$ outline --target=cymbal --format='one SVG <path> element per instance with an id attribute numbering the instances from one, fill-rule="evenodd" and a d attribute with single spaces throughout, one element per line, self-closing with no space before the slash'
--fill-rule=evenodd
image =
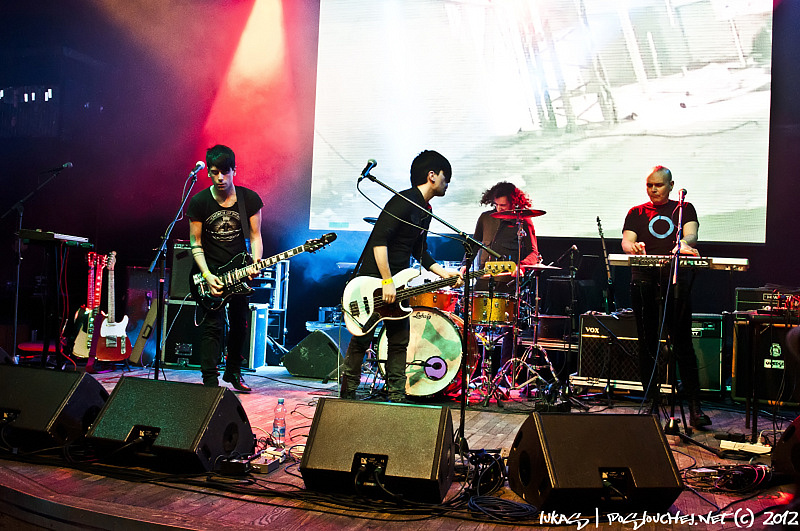
<path id="1" fill-rule="evenodd" d="M 373 225 L 377 222 L 377 218 L 375 217 L 364 217 L 363 220 L 364 221 L 368 223 Z"/>
<path id="2" fill-rule="evenodd" d="M 514 209 L 510 210 L 492 213 L 491 217 L 499 219 L 514 220 L 521 218 L 536 217 L 546 214 L 546 211 L 529 209 Z"/>

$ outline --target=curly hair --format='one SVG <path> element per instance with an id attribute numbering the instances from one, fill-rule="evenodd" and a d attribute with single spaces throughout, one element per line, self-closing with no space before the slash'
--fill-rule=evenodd
<path id="1" fill-rule="evenodd" d="M 530 208 L 532 204 L 527 194 L 515 186 L 513 183 L 503 181 L 496 184 L 484 192 L 480 201 L 480 205 L 492 205 L 497 197 L 508 197 L 513 209 Z"/>

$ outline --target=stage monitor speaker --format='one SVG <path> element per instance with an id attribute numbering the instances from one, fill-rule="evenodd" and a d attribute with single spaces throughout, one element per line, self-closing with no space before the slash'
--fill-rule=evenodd
<path id="1" fill-rule="evenodd" d="M 792 327 L 781 321 L 784 317 L 763 316 L 756 314 L 735 323 L 733 340 L 732 399 L 741 401 L 755 396 L 758 400 L 777 405 L 796 406 L 800 403 L 800 363 L 789 353 L 786 337 Z"/>
<path id="2" fill-rule="evenodd" d="M 578 512 L 593 514 L 596 510 L 636 512 L 649 511 L 665 512 L 682 492 L 683 485 L 679 471 L 655 415 L 646 415 L 533 413 L 522 425 L 513 442 L 508 459 L 508 479 L 510 488 L 527 502 L 542 511 L 557 510 L 565 514 Z"/>
<path id="3" fill-rule="evenodd" d="M 307 489 L 339 493 L 356 493 L 370 497 L 383 497 L 387 494 L 376 485 L 376 473 L 387 491 L 410 500 L 431 503 L 441 503 L 452 484 L 454 472 L 454 451 L 452 417 L 448 407 L 380 403 L 321 398 L 317 407 L 301 462 L 300 470 Z"/>
<path id="4" fill-rule="evenodd" d="M 189 293 L 189 289 L 191 277 L 191 270 L 194 262 L 192 256 L 189 242 L 185 240 L 174 240 L 173 245 L 169 289 L 169 296 L 171 299 L 184 300 Z"/>
<path id="5" fill-rule="evenodd" d="M 128 377 L 123 377 L 112 392 L 108 401 L 86 437 L 108 455 L 123 463 L 182 473 L 210 471 L 218 467 L 219 459 L 233 454 L 243 456 L 252 454 L 254 447 L 253 433 L 246 413 L 237 397 L 225 387 L 207 387 L 197 384 Z"/>
<path id="6" fill-rule="evenodd" d="M 315 331 L 307 336 L 284 356 L 283 363 L 288 372 L 295 376 L 311 378 L 325 378 L 336 371 L 338 366 L 342 364 L 343 358 L 335 342 L 322 331 Z"/>
<path id="7" fill-rule="evenodd" d="M 110 396 L 99 382 L 86 373 L 58 371 L 9 365 L 0 365 L 0 417 L 9 420 L 4 428 L 4 437 L 9 445 L 24 448 L 65 443 L 77 439 L 85 434 Z"/>

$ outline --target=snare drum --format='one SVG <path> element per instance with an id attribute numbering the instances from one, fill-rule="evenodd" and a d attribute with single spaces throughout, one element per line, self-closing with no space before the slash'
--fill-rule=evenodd
<path id="1" fill-rule="evenodd" d="M 438 290 L 413 296 L 408 299 L 408 306 L 413 308 L 418 307 L 423 307 L 434 308 L 450 313 L 454 312 L 460 295 L 457 291 L 447 290 Z"/>
<path id="2" fill-rule="evenodd" d="M 515 298 L 509 294 L 501 293 L 495 293 L 493 297 L 489 296 L 489 292 L 481 292 L 473 293 L 472 300 L 471 319 L 473 324 L 484 325 L 512 325 L 516 320 L 517 306 L 517 302 Z"/>
<path id="3" fill-rule="evenodd" d="M 463 320 L 456 316 L 435 309 L 416 307 L 410 315 L 410 338 L 407 351 L 406 384 L 406 394 L 410 396 L 429 396 L 437 393 L 456 394 L 460 392 L 461 382 L 460 370 L 462 355 L 462 342 Z M 470 375 L 474 372 L 477 362 L 477 338 L 471 333 L 468 342 L 467 370 Z M 385 327 L 380 333 L 378 339 L 378 360 L 387 360 L 388 340 Z"/>

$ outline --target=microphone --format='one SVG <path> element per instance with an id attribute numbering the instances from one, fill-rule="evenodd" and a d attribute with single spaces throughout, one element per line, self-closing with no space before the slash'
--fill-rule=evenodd
<path id="1" fill-rule="evenodd" d="M 365 178 L 366 177 L 371 179 L 372 177 L 369 173 L 371 170 L 377 166 L 377 161 L 373 159 L 369 159 L 365 167 L 362 171 L 361 174 L 361 178 Z"/>
<path id="2" fill-rule="evenodd" d="M 58 167 L 42 171 L 42 172 L 39 173 L 56 173 L 66 169 L 74 167 L 72 162 L 67 162 L 65 163 Z"/>
<path id="3" fill-rule="evenodd" d="M 198 161 L 193 169 L 190 174 L 190 178 L 194 178 L 197 174 L 200 171 L 205 168 L 205 163 L 201 161 Z"/>
<path id="4" fill-rule="evenodd" d="M 679 197 L 681 202 L 683 202 L 685 199 L 687 192 L 688 191 L 684 188 L 679 191 Z"/>

